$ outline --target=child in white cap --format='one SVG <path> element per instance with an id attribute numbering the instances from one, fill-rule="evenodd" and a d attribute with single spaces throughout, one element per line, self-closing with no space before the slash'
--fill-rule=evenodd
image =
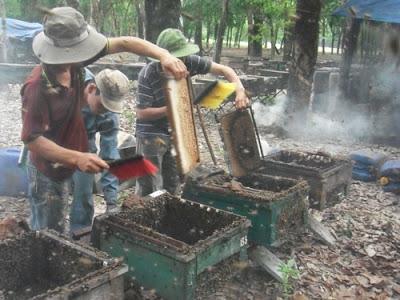
<path id="1" fill-rule="evenodd" d="M 96 133 L 100 134 L 100 147 L 99 156 L 105 160 L 115 160 L 120 158 L 118 149 L 119 113 L 121 113 L 123 108 L 123 97 L 128 93 L 129 87 L 129 80 L 123 73 L 117 70 L 105 69 L 95 76 L 87 69 L 85 69 L 85 83 L 84 96 L 88 104 L 82 111 L 84 121 L 89 141 L 89 151 L 96 154 L 98 151 L 96 144 Z M 73 175 L 73 199 L 70 210 L 70 224 L 71 232 L 84 227 L 91 226 L 94 214 L 93 189 L 94 175 L 77 170 Z M 117 178 L 106 170 L 101 173 L 100 183 L 107 207 L 107 211 L 114 211 L 117 207 L 117 202 L 119 182 Z"/>

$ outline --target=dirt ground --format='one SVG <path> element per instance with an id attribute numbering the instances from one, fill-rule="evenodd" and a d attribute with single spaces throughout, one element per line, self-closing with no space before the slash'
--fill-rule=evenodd
<path id="1" fill-rule="evenodd" d="M 353 181 L 349 193 L 340 204 L 322 211 L 313 211 L 314 215 L 328 228 L 332 230 L 337 238 L 335 246 L 326 246 L 305 229 L 303 233 L 296 236 L 289 236 L 279 247 L 270 249 L 285 262 L 293 257 L 299 270 L 300 278 L 291 284 L 294 294 L 293 299 L 400 299 L 400 197 L 390 193 L 385 193 L 377 183 L 368 183 Z M 220 274 L 212 285 L 203 284 L 206 291 L 201 295 L 200 299 L 273 299 L 282 298 L 282 286 L 252 262 L 238 263 Z M 320 150 L 338 157 L 347 157 L 350 152 L 359 149 L 368 149 L 388 154 L 392 158 L 400 158 L 400 149 L 348 140 L 315 138 L 300 136 L 293 138 L 284 138 L 276 136 L 260 126 L 261 137 L 273 148 L 308 151 Z M 20 105 L 17 85 L 2 88 L 0 92 L 0 147 L 20 145 L 19 138 L 20 125 L 19 117 Z M 0 218 L 9 215 L 28 217 L 29 209 L 26 197 L 0 197 Z M 207 128 L 219 167 L 226 169 L 222 144 L 218 132 L 218 126 L 210 115 L 206 118 Z M 125 104 L 128 109 L 121 117 L 122 129 L 133 132 L 135 114 L 131 111 L 135 103 L 132 95 L 126 98 Z M 199 132 L 201 158 L 204 163 L 211 165 L 211 160 L 203 135 Z M 96 214 L 101 213 L 105 210 L 103 203 L 99 197 L 96 203 Z M 154 295 L 143 294 L 145 298 L 156 299 Z M 126 192 L 122 192 L 121 197 L 126 196 Z"/>

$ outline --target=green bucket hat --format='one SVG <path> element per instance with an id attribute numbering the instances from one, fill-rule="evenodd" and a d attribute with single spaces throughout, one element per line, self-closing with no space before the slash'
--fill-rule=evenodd
<path id="1" fill-rule="evenodd" d="M 195 44 L 189 43 L 186 38 L 180 30 L 172 28 L 169 28 L 162 31 L 159 35 L 156 43 L 158 46 L 167 50 L 174 56 L 178 58 L 184 57 L 190 55 L 197 53 L 200 51 L 199 47 Z M 155 59 L 149 59 L 156 61 Z"/>

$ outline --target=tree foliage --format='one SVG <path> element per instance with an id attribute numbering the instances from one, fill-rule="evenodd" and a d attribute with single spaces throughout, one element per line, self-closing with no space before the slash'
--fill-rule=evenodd
<path id="1" fill-rule="evenodd" d="M 240 47 L 240 41 L 257 41 L 264 45 L 273 45 L 278 52 L 288 35 L 288 31 L 294 18 L 295 12 L 296 0 L 230 0 L 225 32 L 224 36 L 225 44 L 231 47 Z M 143 4 L 145 0 L 23 0 L 6 0 L 7 16 L 28 21 L 41 22 L 43 15 L 36 7 L 45 7 L 50 8 L 63 5 L 79 5 L 78 9 L 83 13 L 88 21 L 92 15 L 93 21 L 98 30 L 108 35 L 137 35 L 138 31 L 139 3 Z M 193 39 L 197 33 L 197 42 L 200 33 L 205 50 L 213 49 L 221 18 L 222 0 L 182 0 L 183 29 L 186 36 Z M 325 39 L 332 38 L 332 43 L 339 38 L 342 25 L 338 19 L 331 17 L 331 12 L 343 2 L 342 0 L 325 0 L 321 18 Z M 248 19 L 256 13 L 260 28 L 256 33 L 248 37 L 248 32 L 252 33 L 248 26 Z"/>

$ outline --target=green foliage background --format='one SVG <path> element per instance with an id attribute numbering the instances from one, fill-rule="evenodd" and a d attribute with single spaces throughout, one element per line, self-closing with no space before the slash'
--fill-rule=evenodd
<path id="1" fill-rule="evenodd" d="M 247 41 L 247 19 L 249 8 L 261 15 L 263 20 L 261 33 L 250 38 L 265 42 L 271 40 L 270 31 L 272 25 L 277 32 L 276 35 L 278 40 L 282 38 L 285 26 L 289 24 L 295 14 L 296 0 L 230 0 L 228 22 L 225 37 L 230 28 L 233 35 L 237 34 L 241 30 L 240 41 Z M 100 14 L 99 18 L 101 21 L 97 29 L 109 36 L 122 35 L 136 35 L 138 13 L 136 10 L 136 4 L 145 0 L 99 0 Z M 203 30 L 202 35 L 204 41 L 207 30 L 212 32 L 211 37 L 211 41 L 213 39 L 216 26 L 219 24 L 221 16 L 221 0 L 182 0 L 182 7 L 184 12 L 193 17 L 192 19 L 183 17 L 183 28 L 187 36 L 191 37 L 195 29 L 195 20 L 202 20 Z M 6 16 L 32 22 L 41 22 L 42 18 L 42 13 L 35 8 L 38 6 L 50 8 L 57 6 L 66 6 L 68 1 L 64 0 L 5 0 L 6 8 Z M 331 17 L 330 15 L 333 10 L 341 4 L 342 0 L 325 0 L 321 21 L 327 24 L 325 35 L 326 39 L 330 38 L 333 32 L 336 36 L 340 29 L 341 24 L 340 20 Z M 90 4 L 92 0 L 79 0 L 79 9 L 88 20 L 90 13 Z"/>

